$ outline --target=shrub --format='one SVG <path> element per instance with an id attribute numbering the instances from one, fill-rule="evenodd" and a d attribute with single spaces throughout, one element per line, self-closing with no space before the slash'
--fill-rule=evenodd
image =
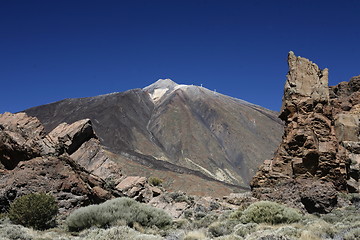
<path id="1" fill-rule="evenodd" d="M 128 239 L 135 240 L 159 240 L 163 239 L 162 237 L 149 234 L 143 234 L 132 229 L 126 226 L 119 226 L 115 227 L 112 227 L 108 229 L 99 229 L 97 228 L 88 230 L 81 233 L 79 237 L 83 240 L 110 240 L 108 239 L 115 240 L 130 240 Z"/>
<path id="2" fill-rule="evenodd" d="M 360 235 L 360 227 L 357 228 L 349 229 L 350 230 L 346 232 L 343 239 L 346 240 L 353 240 L 358 239 L 358 238 Z"/>
<path id="3" fill-rule="evenodd" d="M 194 228 L 205 228 L 209 226 L 212 223 L 218 220 L 218 214 L 213 213 L 209 213 L 202 218 L 195 221 L 193 223 Z"/>
<path id="4" fill-rule="evenodd" d="M 241 237 L 237 236 L 233 234 L 229 235 L 227 235 L 215 238 L 217 239 L 215 240 L 245 240 Z"/>
<path id="5" fill-rule="evenodd" d="M 192 210 L 188 209 L 183 212 L 184 218 L 189 219 L 191 219 L 192 218 L 194 214 Z"/>
<path id="6" fill-rule="evenodd" d="M 180 219 L 177 219 L 172 222 L 172 228 L 177 229 L 188 229 L 190 228 L 190 224 L 189 220 L 188 220 L 184 218 Z"/>
<path id="7" fill-rule="evenodd" d="M 227 221 L 218 222 L 214 222 L 208 227 L 208 231 L 212 236 L 217 237 L 227 235 L 233 232 L 233 230 L 237 222 L 230 220 Z"/>
<path id="8" fill-rule="evenodd" d="M 20 197 L 15 200 L 10 206 L 8 216 L 11 221 L 16 224 L 20 224 L 26 227 L 31 227 L 42 230 L 51 227 L 55 222 L 55 218 L 58 212 L 58 207 L 54 197 L 43 193 L 38 194 L 31 194 Z"/>
<path id="9" fill-rule="evenodd" d="M 168 195 L 173 201 L 178 202 L 187 202 L 189 204 L 191 203 L 191 199 L 184 193 L 179 191 L 177 192 L 170 192 Z"/>
<path id="10" fill-rule="evenodd" d="M 152 177 L 148 178 L 148 183 L 153 186 L 161 186 L 161 185 L 163 182 L 163 180 L 159 178 L 155 177 Z"/>
<path id="11" fill-rule="evenodd" d="M 8 220 L 8 214 L 6 213 L 0 213 L 0 224 L 6 223 Z"/>
<path id="12" fill-rule="evenodd" d="M 171 218 L 165 211 L 143 204 L 139 203 L 132 199 L 126 198 L 117 198 L 98 205 L 92 205 L 75 210 L 66 220 L 66 223 L 70 231 L 77 231 L 95 226 L 98 227 L 106 227 L 112 225 L 118 221 L 124 220 L 126 224 L 131 226 L 136 222 L 146 227 L 152 226 L 163 227 L 171 223 Z"/>
<path id="13" fill-rule="evenodd" d="M 8 224 L 3 224 L 5 225 L 0 225 L 0 239 L 5 240 L 32 240 L 32 237 L 26 232 L 26 228 L 22 227 L 23 226 Z"/>
<path id="14" fill-rule="evenodd" d="M 268 201 L 261 201 L 252 204 L 246 209 L 242 213 L 240 217 L 240 221 L 244 223 L 248 223 L 252 222 L 257 223 L 267 223 L 274 224 L 287 223 L 291 223 L 299 221 L 302 217 L 300 213 L 296 210 L 292 208 L 287 207 L 277 203 Z"/>
<path id="15" fill-rule="evenodd" d="M 234 234 L 241 237 L 244 237 L 256 231 L 256 227 L 259 225 L 255 223 L 248 223 L 246 224 L 239 224 L 235 226 L 234 230 Z"/>
<path id="16" fill-rule="evenodd" d="M 202 240 L 206 238 L 205 234 L 203 232 L 199 231 L 192 231 L 190 232 L 185 236 L 184 240 Z"/>

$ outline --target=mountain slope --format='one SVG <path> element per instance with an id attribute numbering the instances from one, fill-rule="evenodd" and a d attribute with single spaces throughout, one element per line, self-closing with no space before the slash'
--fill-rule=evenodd
<path id="1" fill-rule="evenodd" d="M 122 157 L 133 159 L 145 164 L 150 161 L 159 160 L 173 163 L 169 166 L 179 166 L 197 171 L 211 178 L 237 185 L 246 185 L 254 174 L 258 165 L 272 156 L 281 139 L 283 125 L 277 118 L 277 113 L 246 102 L 223 95 L 198 86 L 188 85 L 179 85 L 169 79 L 160 80 L 145 88 L 87 98 L 67 99 L 57 102 L 24 110 L 28 115 L 38 117 L 48 132 L 62 122 L 71 123 L 81 119 L 88 118 L 93 122 L 93 127 L 101 142 L 110 151 Z"/>

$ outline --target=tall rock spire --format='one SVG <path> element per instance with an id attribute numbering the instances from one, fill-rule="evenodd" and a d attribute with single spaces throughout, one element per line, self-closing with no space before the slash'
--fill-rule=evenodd
<path id="1" fill-rule="evenodd" d="M 289 71 L 285 85 L 283 101 L 280 118 L 285 121 L 285 129 L 282 141 L 272 160 L 266 160 L 252 180 L 251 185 L 254 195 L 262 199 L 267 199 L 281 201 L 312 212 L 329 212 L 337 203 L 337 191 L 347 191 L 348 167 L 346 150 L 341 144 L 336 135 L 333 108 L 330 103 L 328 81 L 328 69 L 321 70 L 318 66 L 307 59 L 295 56 L 291 51 L 288 56 Z"/>

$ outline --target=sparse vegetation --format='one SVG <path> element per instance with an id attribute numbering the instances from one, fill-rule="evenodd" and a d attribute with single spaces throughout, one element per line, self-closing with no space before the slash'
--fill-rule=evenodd
<path id="1" fill-rule="evenodd" d="M 66 223 L 70 231 L 80 231 L 80 230 L 92 227 L 107 227 L 114 224 L 118 221 L 122 220 L 126 222 L 127 225 L 132 226 L 136 222 L 144 226 L 148 227 L 150 226 L 163 227 L 171 223 L 171 218 L 165 211 L 143 204 L 139 203 L 132 199 L 126 198 L 119 198 L 111 200 L 99 205 L 93 205 L 81 208 L 76 210 L 67 218 Z"/>
<path id="2" fill-rule="evenodd" d="M 227 235 L 231 234 L 233 232 L 234 226 L 238 223 L 232 220 L 228 220 L 226 221 L 219 221 L 211 223 L 209 227 L 208 228 L 208 232 L 209 232 L 211 236 L 216 237 Z"/>
<path id="3" fill-rule="evenodd" d="M 35 231 L 19 225 L 14 225 L 5 220 L 0 223 L 0 239 L 9 240 L 48 240 L 52 239 L 59 240 L 105 240 L 109 239 L 120 240 L 130 239 L 141 240 L 203 240 L 207 239 L 224 240 L 318 240 L 326 239 L 331 240 L 357 240 L 360 233 L 359 209 L 354 206 L 336 210 L 329 214 L 319 215 L 302 215 L 294 209 L 272 202 L 257 202 L 244 209 L 232 210 L 221 210 L 205 211 L 204 204 L 194 205 L 183 213 L 181 218 L 173 220 L 163 211 L 127 198 L 117 198 L 101 204 L 84 207 L 74 211 L 65 221 L 65 227 L 61 226 L 58 228 L 45 231 Z M 175 199 L 183 198 L 183 194 L 174 194 Z M 80 232 L 70 234 L 68 230 Z"/>
<path id="4" fill-rule="evenodd" d="M 22 226 L 9 224 L 1 224 L 0 227 L 0 239 L 5 240 L 32 240 L 32 237 L 28 234 L 27 234 L 25 229 Z"/>
<path id="5" fill-rule="evenodd" d="M 302 217 L 300 213 L 296 210 L 274 202 L 266 201 L 260 201 L 250 205 L 250 206 L 243 211 L 237 212 L 231 216 L 238 219 L 243 223 L 267 223 L 272 224 L 291 223 L 299 221 Z"/>
<path id="6" fill-rule="evenodd" d="M 189 232 L 185 237 L 184 240 L 202 240 L 206 239 L 206 237 L 204 233 L 200 231 L 193 231 Z"/>
<path id="7" fill-rule="evenodd" d="M 116 184 L 116 183 L 113 176 L 109 176 L 109 177 L 105 179 L 105 181 L 104 188 L 108 190 L 111 190 L 115 188 Z"/>
<path id="8" fill-rule="evenodd" d="M 56 216 L 58 212 L 58 207 L 54 197 L 50 195 L 43 193 L 38 194 L 34 193 L 17 198 L 10 206 L 8 216 L 12 223 L 23 225 L 27 227 L 31 227 L 42 230 L 50 227 L 54 225 Z"/>
<path id="9" fill-rule="evenodd" d="M 151 177 L 149 178 L 148 179 L 148 183 L 153 186 L 161 186 L 161 185 L 163 182 L 163 180 L 157 177 Z"/>

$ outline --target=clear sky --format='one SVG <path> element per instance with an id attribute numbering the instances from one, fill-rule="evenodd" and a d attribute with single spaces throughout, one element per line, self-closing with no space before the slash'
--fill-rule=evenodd
<path id="1" fill-rule="evenodd" d="M 341 81 L 348 81 L 351 76 L 360 75 L 360 1 L 356 0 L 327 1 L 317 0 L 266 0 L 262 1 L 198 0 L 128 0 L 109 1 L 73 0 L 0 0 L 0 114 L 6 111 L 15 112 L 31 107 L 69 98 L 86 97 L 144 87 L 161 78 L 170 78 L 178 83 L 200 85 L 224 94 L 241 99 L 275 110 L 279 111 L 287 67 L 286 59 L 288 51 L 293 50 L 296 54 L 310 59 L 323 68 L 328 67 L 330 71 L 330 84 L 334 85 Z"/>

